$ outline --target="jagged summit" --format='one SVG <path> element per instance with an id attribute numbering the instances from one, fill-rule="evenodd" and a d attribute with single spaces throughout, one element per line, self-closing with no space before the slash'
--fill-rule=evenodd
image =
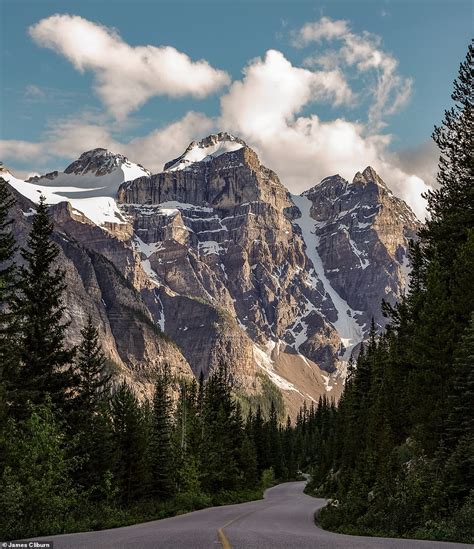
<path id="1" fill-rule="evenodd" d="M 386 184 L 380 177 L 375 170 L 375 169 L 370 166 L 367 166 L 362 173 L 358 172 L 354 175 L 353 182 L 354 184 L 359 183 L 363 185 L 370 183 L 374 183 L 379 186 L 387 190 L 389 190 Z"/>
<path id="2" fill-rule="evenodd" d="M 321 185 L 329 185 L 333 186 L 342 185 L 347 185 L 348 181 L 338 174 L 326 177 L 318 183 L 312 187 L 300 194 L 303 196 L 309 196 Z"/>
<path id="3" fill-rule="evenodd" d="M 151 174 L 143 166 L 130 162 L 127 157 L 120 154 L 116 154 L 104 148 L 96 148 L 85 152 L 75 161 L 70 164 L 64 171 L 65 173 L 78 175 L 93 174 L 97 176 L 102 176 L 124 166 L 128 168 L 137 166 L 143 173 L 140 175 Z"/>
<path id="4" fill-rule="evenodd" d="M 309 189 L 300 194 L 304 196 L 309 196 L 315 192 L 320 186 L 335 188 L 350 185 L 360 185 L 364 187 L 371 183 L 372 183 L 380 187 L 389 192 L 391 192 L 384 181 L 382 180 L 373 167 L 368 166 L 361 172 L 357 172 L 354 177 L 351 183 L 341 176 L 342 175 L 337 174 L 326 177 Z"/>
<path id="5" fill-rule="evenodd" d="M 164 167 L 164 171 L 176 171 L 185 169 L 195 163 L 204 161 L 207 162 L 223 154 L 233 152 L 247 146 L 245 142 L 239 138 L 226 132 L 220 132 L 216 134 L 212 134 L 201 140 L 191 142 L 182 155 L 166 163 Z"/>

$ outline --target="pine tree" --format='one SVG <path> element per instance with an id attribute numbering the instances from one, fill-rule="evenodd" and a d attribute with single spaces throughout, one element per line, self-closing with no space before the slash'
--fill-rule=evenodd
<path id="1" fill-rule="evenodd" d="M 9 462 L 0 475 L 0 538 L 4 540 L 61 533 L 77 502 L 77 495 L 70 480 L 75 460 L 69 457 L 68 442 L 47 398 L 44 404 L 33 407 L 26 405 L 25 421 L 17 423 L 10 418 L 6 427 L 8 435 L 5 442 L 5 448 Z"/>
<path id="2" fill-rule="evenodd" d="M 89 314 L 86 326 L 81 331 L 82 341 L 77 350 L 75 365 L 76 365 L 77 381 L 75 401 L 75 405 L 83 416 L 88 420 L 98 413 L 99 407 L 109 393 L 110 389 L 111 374 L 107 370 L 105 357 L 101 349 L 98 338 L 98 332 L 93 323 L 91 316 Z"/>
<path id="3" fill-rule="evenodd" d="M 266 430 L 264 428 L 264 421 L 260 405 L 258 405 L 255 414 L 252 419 L 251 434 L 253 443 L 256 450 L 258 471 L 260 476 L 261 472 L 270 466 L 270 459 L 268 447 L 268 442 Z"/>
<path id="4" fill-rule="evenodd" d="M 174 475 L 173 452 L 171 436 L 172 426 L 172 413 L 170 393 L 170 367 L 166 364 L 158 375 L 155 384 L 155 392 L 153 400 L 151 435 L 150 447 L 151 481 L 151 493 L 154 497 L 164 500 L 173 496 L 176 491 L 176 480 Z"/>
<path id="5" fill-rule="evenodd" d="M 452 96 L 455 105 L 445 113 L 443 124 L 435 129 L 433 137 L 441 152 L 437 179 L 439 187 L 427 193 L 428 203 L 428 210 L 431 216 L 427 221 L 426 226 L 419 234 L 427 245 L 430 257 L 436 252 L 443 267 L 450 268 L 459 246 L 466 241 L 468 230 L 474 226 L 474 155 L 474 41 L 470 43 L 465 61 L 461 63 L 458 77 L 455 81 Z"/>
<path id="6" fill-rule="evenodd" d="M 15 312 L 20 316 L 20 359 L 21 363 L 17 381 L 18 389 L 16 412 L 21 414 L 21 409 L 28 400 L 35 404 L 41 404 L 49 394 L 54 405 L 64 408 L 75 382 L 71 365 L 74 355 L 74 349 L 67 349 L 65 343 L 65 334 L 68 324 L 62 321 L 65 308 L 61 300 L 66 286 L 64 281 L 65 273 L 57 264 L 59 252 L 58 246 L 52 241 L 53 224 L 49 216 L 44 197 L 41 197 L 33 222 L 26 249 L 22 249 L 22 255 L 26 264 L 20 268 L 19 288 L 20 292 L 15 301 Z"/>
<path id="7" fill-rule="evenodd" d="M 268 437 L 270 453 L 271 453 L 271 465 L 273 468 L 276 478 L 281 478 L 283 470 L 283 459 L 280 436 L 278 419 L 277 414 L 273 400 L 272 399 L 269 420 L 267 426 Z"/>
<path id="8" fill-rule="evenodd" d="M 15 321 L 16 319 L 11 308 L 15 290 L 16 268 L 13 260 L 16 249 L 15 241 L 11 231 L 12 221 L 9 217 L 9 212 L 14 203 L 13 199 L 4 180 L 0 177 L 0 424 L 4 422 L 7 414 L 8 402 L 11 398 L 11 393 L 14 389 L 12 383 L 18 367 L 18 351 L 16 339 Z"/>
<path id="9" fill-rule="evenodd" d="M 143 496 L 145 490 L 147 478 L 146 459 L 146 448 L 147 444 L 145 423 L 143 412 L 136 398 L 127 384 L 123 383 L 118 388 L 111 400 L 112 441 L 114 448 L 113 454 L 115 459 L 111 465 L 118 484 L 121 498 L 125 503 L 129 504 Z"/>
<path id="10" fill-rule="evenodd" d="M 9 296 L 10 289 L 14 280 L 14 275 L 15 267 L 12 261 L 16 248 L 15 240 L 11 231 L 12 219 L 9 218 L 9 213 L 11 208 L 15 202 L 8 189 L 5 181 L 0 177 L 0 303 L 4 304 Z M 2 315 L 4 314 L 2 309 Z M 1 318 L 3 321 L 3 315 Z"/>
<path id="11" fill-rule="evenodd" d="M 235 490 L 239 485 L 238 454 L 242 441 L 243 431 L 239 415 L 236 411 L 236 406 L 231 394 L 231 385 L 225 364 L 221 364 L 208 378 L 205 389 L 203 412 L 203 424 L 202 453 L 201 460 L 203 467 L 203 488 L 215 494 L 221 490 Z"/>
<path id="12" fill-rule="evenodd" d="M 106 477 L 111 471 L 110 463 L 112 450 L 112 430 L 109 414 L 109 402 L 111 390 L 111 374 L 107 372 L 104 355 L 101 350 L 98 340 L 98 333 L 92 322 L 90 315 L 86 325 L 81 332 L 83 342 L 79 345 L 75 362 L 77 381 L 77 385 L 72 404 L 73 409 L 70 422 L 71 434 L 75 435 L 75 446 L 74 451 L 82 456 L 81 466 L 77 469 L 75 477 L 77 483 L 84 488 L 91 490 L 91 498 L 97 498 L 101 496 L 102 486 Z"/>
<path id="13" fill-rule="evenodd" d="M 474 434 L 474 311 L 468 326 L 456 349 L 455 358 L 454 382 L 448 400 L 449 416 L 447 424 L 447 429 L 448 439 L 454 446 L 461 438 Z"/>
<path id="14" fill-rule="evenodd" d="M 248 435 L 245 435 L 242 442 L 239 453 L 240 468 L 242 472 L 243 489 L 251 489 L 257 486 L 258 481 L 257 458 L 255 447 Z"/>

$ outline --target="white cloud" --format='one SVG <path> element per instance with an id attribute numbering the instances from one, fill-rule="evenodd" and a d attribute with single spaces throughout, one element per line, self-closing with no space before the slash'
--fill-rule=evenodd
<path id="1" fill-rule="evenodd" d="M 293 192 L 300 193 L 329 175 L 337 173 L 350 180 L 354 174 L 369 165 L 374 167 L 398 195 L 405 199 L 420 217 L 424 215 L 425 202 L 420 195 L 426 188 L 422 179 L 402 170 L 400 162 L 394 162 L 388 150 L 391 139 L 390 135 L 368 134 L 365 124 L 351 122 L 340 118 L 325 123 L 315 114 L 307 116 L 298 116 L 309 103 L 329 94 L 334 100 L 337 96 L 337 87 L 328 75 L 333 72 L 322 71 L 315 81 L 313 72 L 293 66 L 281 53 L 272 50 L 266 53 L 265 59 L 256 58 L 245 68 L 242 80 L 234 82 L 227 93 L 221 99 L 221 117 L 218 124 L 221 129 L 228 130 L 238 134 L 257 150 L 263 162 L 278 173 L 283 183 Z"/>
<path id="2" fill-rule="evenodd" d="M 388 151 L 390 137 L 386 135 L 364 136 L 364 126 L 341 119 L 323 122 L 316 115 L 295 117 L 289 120 L 284 117 L 287 111 L 273 116 L 274 124 L 271 133 L 265 133 L 262 126 L 254 122 L 252 109 L 242 111 L 242 117 L 233 120 L 234 107 L 231 93 L 223 99 L 227 106 L 220 120 L 214 120 L 201 113 L 190 112 L 179 120 L 148 134 L 125 143 L 114 138 L 107 125 L 93 123 L 83 119 L 70 119 L 58 122 L 55 127 L 46 133 L 43 141 L 36 143 L 24 141 L 0 141 L 0 157 L 9 162 L 22 162 L 27 157 L 32 169 L 62 169 L 84 151 L 97 147 L 103 147 L 126 155 L 133 161 L 140 163 L 155 173 L 161 171 L 165 162 L 174 158 L 183 152 L 187 144 L 219 129 L 233 131 L 246 140 L 249 146 L 256 150 L 264 164 L 276 171 L 285 185 L 294 193 L 299 193 L 316 184 L 326 176 L 338 173 L 349 180 L 368 165 L 372 165 L 396 194 L 406 200 L 421 219 L 424 215 L 425 202 L 420 196 L 427 188 L 422 178 L 425 157 L 422 150 L 413 153 L 410 163 L 410 150 L 396 155 Z M 257 106 L 263 113 L 259 123 L 271 119 L 271 106 L 262 90 Z M 239 91 L 246 97 L 248 84 L 244 78 Z M 273 88 L 269 85 L 267 94 L 271 94 Z"/>
<path id="3" fill-rule="evenodd" d="M 183 118 L 164 127 L 153 131 L 148 135 L 134 139 L 122 146 L 123 152 L 131 159 L 144 165 L 149 169 L 155 172 L 162 171 L 164 164 L 180 155 L 191 141 L 200 139 L 204 136 L 216 130 L 215 121 L 200 113 L 192 112 L 188 112 Z"/>
<path id="4" fill-rule="evenodd" d="M 28 161 L 33 162 L 41 156 L 43 149 L 43 143 L 37 143 L 21 140 L 0 140 L 0 155 L 2 159 L 13 160 L 23 160 L 28 159 Z"/>
<path id="5" fill-rule="evenodd" d="M 352 100 L 352 93 L 340 71 L 313 71 L 293 66 L 280 51 L 269 50 L 263 59 L 254 59 L 244 70 L 244 79 L 233 83 L 228 94 L 221 97 L 222 117 L 224 127 L 229 125 L 237 131 L 259 135 L 263 138 L 277 138 L 280 130 L 293 120 L 294 115 L 306 105 L 315 101 L 329 101 L 336 105 L 348 103 Z"/>
<path id="6" fill-rule="evenodd" d="M 432 139 L 414 147 L 402 149 L 394 153 L 391 158 L 394 164 L 407 171 L 414 174 L 423 180 L 428 184 L 433 187 L 437 186 L 436 178 L 438 167 L 440 152 Z"/>
<path id="7" fill-rule="evenodd" d="M 329 40 L 340 38 L 347 34 L 349 31 L 349 25 L 347 21 L 343 20 L 333 20 L 328 17 L 321 17 L 320 21 L 310 22 L 305 24 L 295 33 L 293 33 L 293 44 L 298 47 L 303 47 L 312 42 L 319 42 L 324 39 Z"/>
<path id="8" fill-rule="evenodd" d="M 94 72 L 97 93 L 110 112 L 118 119 L 123 119 L 131 112 L 137 109 L 153 96 L 160 95 L 179 97 L 189 95 L 201 99 L 231 82 L 227 72 L 213 68 L 206 60 L 193 61 L 185 54 L 169 46 L 145 46 L 133 47 L 123 41 L 116 31 L 75 15 L 64 15 L 56 14 L 40 21 L 29 28 L 29 33 L 37 44 L 51 49 L 67 58 L 80 71 L 90 70 Z"/>
<path id="9" fill-rule="evenodd" d="M 402 77 L 398 73 L 398 62 L 393 56 L 382 49 L 382 42 L 379 36 L 366 32 L 359 34 L 352 32 L 347 21 L 343 20 L 333 20 L 327 17 L 323 17 L 318 21 L 306 24 L 294 34 L 293 44 L 299 47 L 304 47 L 313 42 L 320 44 L 323 40 L 331 42 L 336 40 L 341 44 L 339 49 L 322 51 L 320 48 L 317 53 L 307 56 L 304 62 L 305 66 L 317 66 L 342 70 L 349 68 L 355 68 L 358 74 L 365 77 L 369 74 L 372 78 L 372 82 L 369 86 L 369 91 L 372 98 L 368 113 L 368 123 L 371 130 L 376 131 L 384 126 L 384 118 L 398 112 L 408 101 L 411 95 L 413 82 L 411 78 Z"/>

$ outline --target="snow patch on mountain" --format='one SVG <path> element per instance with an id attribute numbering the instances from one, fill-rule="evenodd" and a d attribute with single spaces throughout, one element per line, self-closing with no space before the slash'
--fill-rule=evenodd
<path id="1" fill-rule="evenodd" d="M 16 178 L 8 172 L 3 172 L 2 176 L 7 182 L 21 194 L 35 203 L 38 203 L 41 195 L 45 197 L 47 204 L 56 204 L 66 201 L 70 203 L 74 209 L 85 215 L 89 220 L 98 225 L 103 225 L 107 223 L 125 224 L 126 222 L 120 212 L 114 199 L 109 197 L 99 196 L 84 198 L 79 197 L 84 189 L 73 187 L 60 187 L 46 186 L 29 183 L 23 180 Z"/>
<path id="2" fill-rule="evenodd" d="M 292 200 L 301 212 L 301 217 L 293 221 L 299 226 L 306 246 L 306 254 L 313 264 L 315 276 L 312 285 L 316 288 L 317 281 L 320 280 L 326 292 L 329 296 L 337 312 L 337 321 L 332 323 L 334 327 L 337 331 L 345 347 L 344 360 L 348 359 L 352 350 L 357 344 L 363 340 L 363 333 L 362 329 L 358 324 L 355 318 L 357 311 L 352 310 L 347 303 L 336 291 L 332 286 L 325 274 L 323 263 L 317 249 L 319 239 L 316 233 L 316 223 L 310 214 L 312 203 L 305 195 L 292 195 Z"/>
<path id="3" fill-rule="evenodd" d="M 274 362 L 271 357 L 272 352 L 276 344 L 276 341 L 269 340 L 264 349 L 255 344 L 253 346 L 253 355 L 257 366 L 263 370 L 274 384 L 281 389 L 287 391 L 294 391 L 304 396 L 293 384 L 278 374 L 274 370 Z"/>
<path id="4" fill-rule="evenodd" d="M 148 170 L 120 155 L 115 155 L 104 149 L 96 149 L 83 154 L 63 172 L 53 172 L 44 176 L 35 176 L 25 181 L 14 177 L 8 170 L 3 169 L 1 174 L 4 179 L 21 194 L 37 204 L 41 195 L 45 197 L 47 204 L 57 204 L 61 202 L 69 202 L 74 209 L 81 213 L 91 221 L 99 226 L 103 226 L 108 223 L 125 224 L 126 222 L 116 203 L 115 199 L 119 186 L 125 181 L 149 174 Z"/>
<path id="5" fill-rule="evenodd" d="M 169 172 L 187 169 L 193 164 L 199 162 L 208 162 L 221 155 L 227 153 L 234 152 L 244 147 L 243 142 L 230 134 L 222 133 L 221 134 L 213 135 L 199 142 L 192 142 L 188 147 L 183 155 L 165 166 L 165 171 Z"/>

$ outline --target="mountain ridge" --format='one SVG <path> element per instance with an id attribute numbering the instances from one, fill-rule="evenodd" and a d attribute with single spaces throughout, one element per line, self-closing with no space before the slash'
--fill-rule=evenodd
<path id="1" fill-rule="evenodd" d="M 64 171 L 75 178 L 76 188 L 90 195 L 90 174 L 95 178 L 92 194 L 100 188 L 97 183 L 116 174 L 115 183 L 105 186 L 110 197 L 86 196 L 85 200 L 112 200 L 115 219 L 99 223 L 85 223 L 79 198 L 71 208 L 57 203 L 51 210 L 59 229 L 112 263 L 139 294 L 153 323 L 177 343 L 195 376 L 216 367 L 220 360 L 228 360 L 238 389 L 251 394 L 259 391 L 258 373 L 268 376 L 280 389 L 293 412 L 305 400 L 316 400 L 322 394 L 338 395 L 349 355 L 366 336 L 372 316 L 380 327 L 383 322 L 379 312 L 381 298 L 393 303 L 406 285 L 408 239 L 414 237 L 419 224 L 410 209 L 392 193 L 370 165 L 350 182 L 339 176 L 330 176 L 298 196 L 291 195 L 274 172 L 261 164 L 256 153 L 239 138 L 223 132 L 189 144 L 182 155 L 165 164 L 164 171 L 154 175 L 138 164 L 138 177 L 128 180 L 117 172 L 128 159 L 104 149 L 88 150 Z M 58 175 L 39 177 L 38 182 L 58 181 Z M 16 179 L 13 186 L 18 190 L 22 185 Z M 301 376 L 306 367 L 309 377 Z"/>

